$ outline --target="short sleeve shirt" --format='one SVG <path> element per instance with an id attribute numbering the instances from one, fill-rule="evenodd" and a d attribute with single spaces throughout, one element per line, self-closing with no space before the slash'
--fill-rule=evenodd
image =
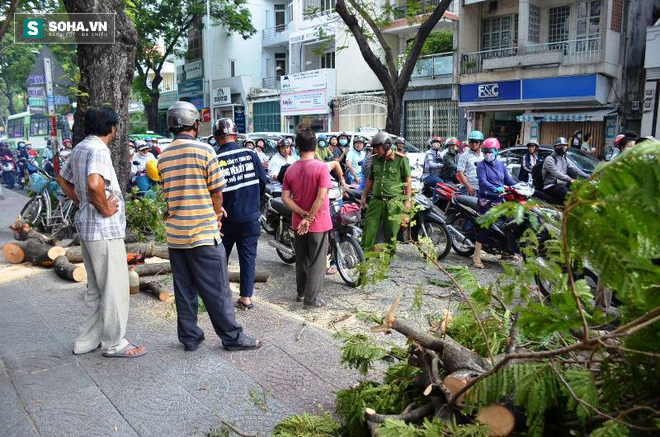
<path id="1" fill-rule="evenodd" d="M 290 191 L 291 196 L 297 205 L 306 211 L 310 210 L 317 196 L 319 188 L 332 188 L 330 174 L 327 165 L 315 159 L 309 160 L 300 160 L 291 165 L 287 170 L 284 177 L 283 186 L 283 190 Z M 318 233 L 326 232 L 332 228 L 332 224 L 329 207 L 329 198 L 326 196 L 321 207 L 315 217 L 314 222 L 310 225 L 309 232 Z M 296 229 L 303 218 L 293 212 L 292 222 L 293 228 Z"/>
<path id="2" fill-rule="evenodd" d="M 95 241 L 124 238 L 126 225 L 125 210 L 125 205 L 120 186 L 112 163 L 110 151 L 105 143 L 98 137 L 90 135 L 73 148 L 70 157 L 61 173 L 62 178 L 74 185 L 76 194 L 79 200 L 79 210 L 75 218 L 75 226 L 82 241 Z M 90 201 L 90 195 L 87 183 L 87 176 L 97 174 L 103 178 L 105 185 L 106 197 L 113 195 L 119 200 L 119 210 L 110 217 L 104 217 Z"/>
<path id="3" fill-rule="evenodd" d="M 457 172 L 463 172 L 469 183 L 471 185 L 474 187 L 478 187 L 478 181 L 476 169 L 476 164 L 483 160 L 483 155 L 480 150 L 478 154 L 469 149 L 467 149 L 463 154 L 459 156 L 457 167 Z"/>
<path id="4" fill-rule="evenodd" d="M 208 144 L 196 141 L 187 137 L 181 137 L 172 142 L 165 151 L 159 155 L 158 169 L 168 208 L 168 216 L 166 222 L 167 243 L 169 247 L 175 249 L 185 249 L 214 244 L 221 241 L 211 195 L 224 189 L 226 183 L 214 149 Z"/>
<path id="5" fill-rule="evenodd" d="M 373 181 L 373 186 L 372 191 L 375 196 L 385 198 L 392 198 L 401 196 L 403 193 L 403 184 L 411 174 L 408 158 L 395 153 L 393 159 L 383 159 L 379 157 L 373 157 L 369 178 Z"/>

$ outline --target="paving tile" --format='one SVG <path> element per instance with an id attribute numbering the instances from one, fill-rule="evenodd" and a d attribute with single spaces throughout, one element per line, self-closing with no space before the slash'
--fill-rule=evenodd
<path id="1" fill-rule="evenodd" d="M 134 436 L 138 435 L 117 411 L 104 395 L 96 388 L 92 387 L 63 395 L 40 402 L 34 403 L 28 406 L 30 412 L 33 416 L 40 435 L 51 437 L 77 437 Z"/>
<path id="2" fill-rule="evenodd" d="M 89 376 L 76 362 L 71 362 L 58 367 L 32 372 L 19 371 L 13 374 L 13 381 L 17 391 L 26 404 L 38 403 L 50 398 L 56 398 L 65 394 L 96 386 Z"/>
<path id="3" fill-rule="evenodd" d="M 6 437 L 26 437 L 39 436 L 29 415 L 25 409 L 22 401 L 17 394 L 3 365 L 0 362 L 0 435 Z"/>

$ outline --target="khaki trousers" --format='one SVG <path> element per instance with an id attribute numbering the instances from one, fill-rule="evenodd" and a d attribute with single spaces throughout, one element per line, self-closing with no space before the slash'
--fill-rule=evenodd
<path id="1" fill-rule="evenodd" d="M 87 274 L 88 285 L 84 297 L 86 308 L 84 313 L 86 318 L 80 329 L 80 333 L 74 345 L 74 354 L 80 354 L 89 352 L 97 348 L 100 343 L 104 352 L 115 353 L 121 350 L 129 344 L 125 337 L 129 308 L 129 282 L 124 239 L 112 239 L 95 241 L 81 241 L 83 259 Z"/>

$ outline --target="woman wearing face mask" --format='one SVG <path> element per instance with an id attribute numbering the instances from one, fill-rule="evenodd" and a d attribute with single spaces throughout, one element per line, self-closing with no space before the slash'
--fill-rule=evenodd
<path id="1" fill-rule="evenodd" d="M 481 144 L 481 149 L 484 156 L 484 160 L 477 164 L 476 169 L 479 186 L 478 202 L 479 206 L 479 212 L 482 214 L 486 213 L 492 207 L 504 201 L 502 194 L 506 186 L 512 186 L 516 183 L 509 174 L 504 163 L 500 161 L 496 160 L 500 147 L 499 141 L 495 138 L 488 138 Z M 477 235 L 477 240 L 473 257 L 473 265 L 477 268 L 484 268 L 480 258 L 480 252 L 483 245 L 488 240 L 491 230 L 481 228 Z M 502 258 L 505 259 L 515 257 L 513 253 L 509 254 L 502 253 Z M 510 252 L 514 252 L 513 247 Z"/>
<path id="2" fill-rule="evenodd" d="M 332 160 L 333 156 L 332 152 L 328 149 L 328 137 L 324 134 L 318 135 L 317 144 L 318 146 L 315 155 L 315 159 L 324 162 Z"/>
<path id="3" fill-rule="evenodd" d="M 346 165 L 347 169 L 346 176 L 347 183 L 352 184 L 352 183 L 361 184 L 362 179 L 363 179 L 361 163 L 365 159 L 364 140 L 360 137 L 354 137 L 353 146 L 346 156 Z"/>

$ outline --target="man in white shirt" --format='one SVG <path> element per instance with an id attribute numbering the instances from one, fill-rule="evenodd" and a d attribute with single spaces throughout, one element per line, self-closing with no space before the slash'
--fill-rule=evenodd
<path id="1" fill-rule="evenodd" d="M 464 152 L 458 159 L 456 176 L 463 186 L 461 189 L 461 194 L 466 194 L 470 196 L 477 197 L 479 184 L 478 183 L 476 168 L 476 164 L 483 160 L 483 154 L 480 149 L 481 144 L 484 139 L 483 134 L 479 131 L 474 131 L 469 134 L 468 141 L 469 149 Z"/>
<path id="2" fill-rule="evenodd" d="M 290 154 L 291 150 L 291 142 L 287 139 L 281 139 L 278 143 L 278 153 L 272 156 L 268 163 L 268 176 L 273 180 L 280 183 L 279 176 L 280 171 L 283 166 L 288 164 L 292 164 L 297 160 Z"/>

